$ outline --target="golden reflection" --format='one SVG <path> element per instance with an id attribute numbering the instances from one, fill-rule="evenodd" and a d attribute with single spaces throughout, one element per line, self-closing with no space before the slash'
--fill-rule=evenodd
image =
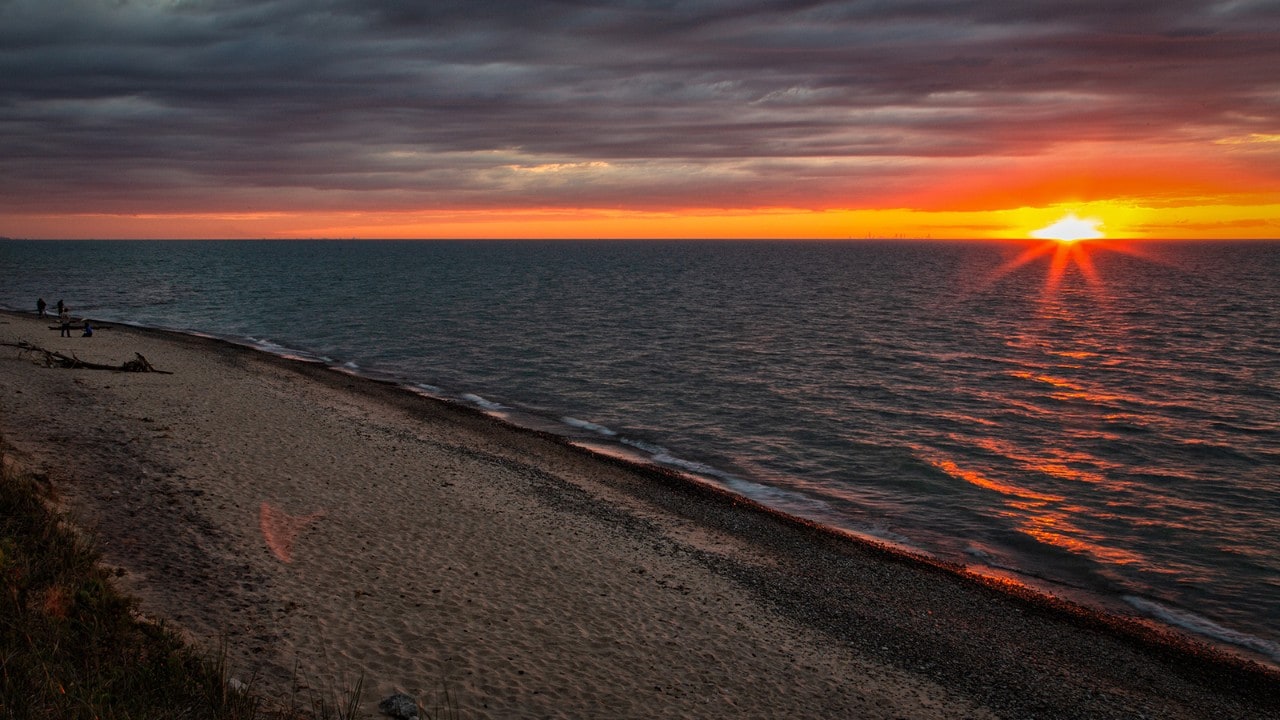
<path id="1" fill-rule="evenodd" d="M 1042 543 L 1108 563 L 1119 564 L 1136 564 L 1145 562 L 1141 555 L 1101 544 L 1086 531 L 1073 523 L 1071 519 L 1086 516 L 1093 510 L 1080 504 L 1067 504 L 1067 496 L 1027 489 L 989 477 L 977 471 L 962 467 L 954 461 L 943 458 L 925 458 L 934 466 L 948 475 L 975 487 L 1000 494 L 1000 507 L 992 509 L 996 515 L 1009 519 L 1016 530 Z M 1047 448 L 1047 458 L 1019 452 L 1011 443 L 988 438 L 975 441 L 979 447 L 1013 460 L 1026 470 L 1066 481 L 1110 485 L 1109 490 L 1121 488 L 1124 484 L 1108 483 L 1103 474 L 1078 469 L 1071 464 L 1094 461 L 1089 455 L 1058 448 Z"/>
<path id="2" fill-rule="evenodd" d="M 1069 523 L 1065 514 L 1050 514 L 1033 517 L 1017 529 L 1041 542 L 1079 554 L 1086 555 L 1105 562 L 1124 565 L 1129 564 L 1145 564 L 1145 558 L 1134 552 L 1106 546 L 1081 538 L 1083 531 Z"/>
<path id="3" fill-rule="evenodd" d="M 1043 494 L 1021 488 L 1013 485 L 992 480 L 975 471 L 963 469 L 955 462 L 948 460 L 931 461 L 933 465 L 949 475 L 978 487 L 996 492 L 1003 495 L 1046 502 L 1059 502 L 1066 499 L 1062 496 Z"/>
<path id="4" fill-rule="evenodd" d="M 1032 469 L 1043 474 L 1064 480 L 1094 484 L 1103 484 L 1107 482 L 1105 476 L 1099 473 L 1075 469 L 1064 462 L 1043 462 L 1038 465 L 1033 466 Z M 1081 455 L 1071 459 L 1085 459 L 1089 456 Z"/>
<path id="5" fill-rule="evenodd" d="M 1105 564 L 1146 564 L 1138 553 L 1109 546 L 1105 535 L 1089 531 L 1090 524 L 1106 516 L 1129 495 L 1130 483 L 1110 477 L 1117 464 L 1084 450 L 1083 438 L 1105 437 L 1113 423 L 1140 425 L 1150 422 L 1139 416 L 1115 412 L 1120 407 L 1144 402 L 1110 383 L 1107 368 L 1126 361 L 1124 312 L 1115 312 L 1096 259 L 1101 251 L 1118 252 L 1161 263 L 1129 242 L 1070 236 L 1063 227 L 1058 239 L 1024 243 L 985 281 L 988 285 L 1015 271 L 1038 262 L 1045 273 L 1038 299 L 1034 297 L 1035 320 L 1012 327 L 998 327 L 1015 365 L 1003 372 L 1019 381 L 1010 391 L 994 389 L 983 397 L 987 402 L 1044 423 L 1046 435 L 1011 440 L 958 433 L 949 436 L 952 442 L 973 447 L 979 458 L 967 467 L 946 457 L 923 458 L 949 476 L 974 488 L 996 493 L 989 512 L 1007 520 L 1009 528 L 1040 543 Z"/>
<path id="6" fill-rule="evenodd" d="M 1071 522 L 1071 518 L 1085 515 L 1090 509 L 1079 505 L 1060 505 L 1068 499 L 1064 496 L 1033 491 L 989 478 L 978 472 L 963 468 L 953 461 L 944 459 L 936 459 L 928 461 L 948 475 L 980 488 L 998 493 L 1002 496 L 1003 508 L 994 512 L 1015 522 L 1016 530 L 1029 536 L 1040 542 L 1105 562 L 1117 564 L 1140 564 L 1145 559 L 1137 553 L 1106 546 L 1095 541 L 1082 529 Z M 1060 477 L 1077 480 L 1081 473 L 1066 467 L 1042 464 L 1035 469 Z M 1102 481 L 1099 476 L 1090 481 Z"/>
<path id="7" fill-rule="evenodd" d="M 1057 447 L 1042 447 L 1039 454 L 1024 453 L 1012 443 L 992 438 L 979 438 L 967 440 L 989 453 L 1004 457 L 1018 464 L 1021 469 L 1046 475 L 1064 480 L 1097 484 L 1104 484 L 1110 489 L 1122 488 L 1123 484 L 1108 481 L 1103 473 L 1078 469 L 1079 465 L 1098 465 L 1102 462 L 1088 453 Z"/>
<path id="8" fill-rule="evenodd" d="M 1127 399 L 1126 396 L 1099 392 L 1088 391 L 1082 388 L 1078 388 L 1076 392 L 1062 392 L 1052 393 L 1050 397 L 1060 400 L 1083 401 L 1090 402 L 1096 404 L 1104 404 L 1113 403 Z"/>
<path id="9" fill-rule="evenodd" d="M 1073 382 L 1068 380 L 1047 375 L 1034 373 L 1027 371 L 1011 371 L 1010 375 L 1017 378 L 1031 380 L 1066 389 L 1082 391 L 1083 387 Z"/>
<path id="10" fill-rule="evenodd" d="M 1119 403 L 1137 404 L 1141 402 L 1135 395 L 1099 390 L 1093 384 L 1064 379 L 1047 374 L 1021 370 L 1008 371 L 1010 377 L 1041 383 L 1057 389 L 1046 396 L 1050 398 L 1063 401 L 1082 401 L 1098 405 L 1113 405 Z"/>

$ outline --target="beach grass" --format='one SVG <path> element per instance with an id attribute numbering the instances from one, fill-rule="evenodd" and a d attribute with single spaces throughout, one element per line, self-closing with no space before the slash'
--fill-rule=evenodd
<path id="1" fill-rule="evenodd" d="M 0 718 L 7 720 L 95 720 L 173 718 L 232 720 L 311 718 L 349 720 L 361 716 L 358 711 L 359 686 L 334 704 L 314 697 L 309 708 L 274 708 L 252 693 L 252 688 L 232 680 L 225 651 L 202 653 L 185 644 L 172 629 L 137 618 L 134 601 L 114 589 L 91 539 L 76 531 L 48 506 L 49 484 L 8 462 L 0 448 Z"/>

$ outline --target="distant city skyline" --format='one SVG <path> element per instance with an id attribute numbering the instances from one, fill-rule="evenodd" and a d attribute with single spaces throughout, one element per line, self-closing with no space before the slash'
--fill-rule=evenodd
<path id="1" fill-rule="evenodd" d="M 463 238 L 476 237 L 653 238 L 1024 238 L 1065 226 L 1111 238 L 1279 238 L 1280 217 L 1280 7 L 1269 1 L 820 2 L 405 2 L 398 0 L 62 0 L 0 0 L 0 236 L 41 238 Z"/>

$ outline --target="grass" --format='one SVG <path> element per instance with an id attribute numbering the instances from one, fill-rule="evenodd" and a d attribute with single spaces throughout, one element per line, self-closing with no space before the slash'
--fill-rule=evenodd
<path id="1" fill-rule="evenodd" d="M 313 697 L 310 710 L 271 708 L 247 688 L 231 683 L 225 648 L 212 657 L 196 652 L 165 626 L 137 619 L 133 600 L 115 591 L 91 541 L 69 527 L 46 503 L 49 491 L 38 479 L 9 466 L 0 447 L 0 720 L 142 720 L 146 719 L 229 720 L 352 720 L 357 717 L 362 681 L 335 704 Z"/>
<path id="2" fill-rule="evenodd" d="M 77 719 L 150 718 L 261 718 L 259 703 L 246 693 L 231 688 L 226 681 L 225 662 L 202 657 L 183 645 L 173 633 L 161 626 L 135 620 L 132 601 L 113 590 L 91 542 L 68 527 L 44 502 L 47 491 L 32 477 L 5 466 L 0 483 L 0 717 L 16 720 L 55 718 Z"/>

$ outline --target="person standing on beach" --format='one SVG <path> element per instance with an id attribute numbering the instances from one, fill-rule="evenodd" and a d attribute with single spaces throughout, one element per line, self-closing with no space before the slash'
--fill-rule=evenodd
<path id="1" fill-rule="evenodd" d="M 39 316 L 44 317 L 46 316 L 46 312 L 47 304 L 42 297 L 38 299 L 36 304 Z"/>
<path id="2" fill-rule="evenodd" d="M 69 313 L 69 309 L 59 301 L 60 308 L 59 312 L 60 328 L 60 337 L 71 337 L 71 319 Z"/>
<path id="3" fill-rule="evenodd" d="M 59 299 L 56 306 L 59 316 L 61 316 L 66 307 L 64 303 L 63 299 Z"/>

